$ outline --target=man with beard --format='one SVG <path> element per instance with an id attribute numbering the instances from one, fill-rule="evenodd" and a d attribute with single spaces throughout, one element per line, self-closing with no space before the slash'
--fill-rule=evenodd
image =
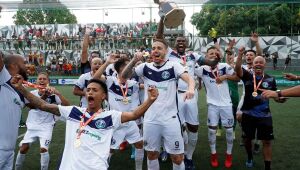
<path id="1" fill-rule="evenodd" d="M 158 88 L 160 94 L 158 98 L 147 111 L 144 117 L 144 126 L 143 133 L 145 150 L 147 151 L 147 162 L 149 170 L 155 170 L 159 169 L 159 164 L 158 160 L 161 143 L 162 141 L 167 152 L 171 154 L 171 158 L 173 163 L 173 170 L 184 170 L 185 166 L 183 162 L 184 144 L 181 134 L 181 127 L 177 107 L 177 94 L 176 96 L 178 78 L 182 79 L 189 85 L 184 95 L 184 100 L 193 98 L 195 85 L 193 78 L 186 73 L 183 67 L 178 63 L 166 60 L 167 49 L 168 47 L 166 42 L 160 39 L 156 39 L 152 46 L 151 56 L 153 57 L 153 63 L 143 63 L 139 65 L 133 70 L 134 65 L 140 60 L 142 59 L 143 55 L 141 52 L 136 53 L 134 57 L 124 69 L 121 75 L 122 78 L 127 79 L 131 77 L 134 72 L 138 77 L 144 76 L 144 87 L 146 92 L 149 87 L 154 86 Z M 144 97 L 148 97 L 146 93 Z"/>
<path id="2" fill-rule="evenodd" d="M 277 90 L 275 78 L 268 75 L 264 73 L 266 62 L 264 58 L 258 55 L 253 61 L 252 73 L 241 67 L 242 60 L 242 56 L 244 52 L 244 47 L 239 48 L 239 52 L 235 68 L 236 73 L 240 77 L 244 84 L 245 88 L 245 95 L 243 104 L 241 108 L 242 113 L 242 117 L 237 117 L 240 119 L 242 128 L 245 147 L 248 157 L 246 164 L 247 168 L 253 167 L 253 158 L 252 141 L 255 137 L 259 140 L 262 140 L 263 146 L 263 153 L 265 165 L 265 170 L 271 170 L 272 149 L 271 142 L 274 138 L 273 133 L 272 117 L 270 111 L 269 100 L 262 97 L 262 92 L 266 90 Z M 275 101 L 280 102 L 284 102 L 285 100 L 280 98 L 276 98 Z"/>
<path id="3" fill-rule="evenodd" d="M 9 55 L 5 56 L 0 50 L 0 106 L 1 110 L 0 112 L 1 116 L 0 123 L 0 170 L 9 170 L 13 169 L 14 151 L 18 134 L 18 129 L 21 116 L 22 110 L 26 103 L 25 98 L 14 88 L 12 86 L 10 82 L 11 77 L 17 74 L 20 74 L 27 81 L 26 68 L 24 61 L 26 60 L 22 56 L 18 55 Z"/>

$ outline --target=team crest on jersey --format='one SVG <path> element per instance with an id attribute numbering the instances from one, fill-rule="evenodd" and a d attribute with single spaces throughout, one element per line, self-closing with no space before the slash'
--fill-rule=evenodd
<path id="1" fill-rule="evenodd" d="M 164 79 L 168 79 L 170 77 L 170 73 L 168 71 L 164 71 L 162 74 L 162 78 Z"/>
<path id="2" fill-rule="evenodd" d="M 51 103 L 51 99 L 49 98 L 47 98 L 46 101 L 47 103 Z"/>
<path id="3" fill-rule="evenodd" d="M 130 89 L 129 88 L 127 94 L 130 95 L 132 94 L 132 90 Z"/>
<path id="4" fill-rule="evenodd" d="M 106 127 L 106 122 L 104 120 L 100 119 L 95 122 L 95 126 L 100 129 L 102 129 Z"/>
<path id="5" fill-rule="evenodd" d="M 264 88 L 268 88 L 269 86 L 268 82 L 263 82 L 262 85 Z"/>

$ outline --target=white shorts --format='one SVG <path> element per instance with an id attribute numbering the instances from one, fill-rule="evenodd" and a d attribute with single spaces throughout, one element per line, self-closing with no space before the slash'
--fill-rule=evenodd
<path id="1" fill-rule="evenodd" d="M 137 142 L 142 141 L 142 138 L 140 134 L 139 129 L 135 121 L 130 121 L 124 125 L 122 125 L 117 129 L 114 131 L 113 136 L 111 141 L 111 145 L 110 148 L 113 149 L 119 149 L 120 144 L 121 144 L 125 139 L 128 143 L 133 144 Z"/>
<path id="2" fill-rule="evenodd" d="M 48 150 L 49 146 L 51 142 L 52 136 L 53 127 L 49 127 L 46 131 L 45 129 L 37 130 L 29 129 L 27 130 L 23 139 L 20 143 L 20 147 L 23 143 L 26 143 L 30 144 L 34 142 L 39 139 L 40 144 L 40 148 L 44 148 Z"/>
<path id="3" fill-rule="evenodd" d="M 181 127 L 178 119 L 171 119 L 168 123 L 167 125 L 161 125 L 157 124 L 147 123 L 144 122 L 143 134 L 144 142 L 144 147 L 146 151 L 155 151 L 159 152 L 162 144 L 163 142 L 164 146 L 164 147 L 168 153 L 173 154 L 183 154 L 184 152 L 184 144 L 182 135 L 181 131 Z"/>
<path id="4" fill-rule="evenodd" d="M 210 126 L 217 126 L 219 122 L 219 121 L 221 118 L 222 126 L 227 127 L 232 127 L 234 123 L 234 119 L 233 115 L 232 106 L 217 106 L 209 104 L 208 105 L 208 114 L 207 125 Z"/>
<path id="5" fill-rule="evenodd" d="M 184 102 L 184 97 L 185 93 L 178 92 L 178 103 L 179 115 L 181 123 L 182 124 L 187 123 L 193 125 L 199 125 L 199 121 L 198 110 L 197 96 L 195 96 L 199 93 L 196 94 L 196 92 L 194 96 L 192 99 L 188 99 L 185 101 Z"/>
<path id="6" fill-rule="evenodd" d="M 6 151 L 8 150 L 0 150 L 0 170 L 12 170 L 13 168 L 14 154 L 14 150 Z"/>

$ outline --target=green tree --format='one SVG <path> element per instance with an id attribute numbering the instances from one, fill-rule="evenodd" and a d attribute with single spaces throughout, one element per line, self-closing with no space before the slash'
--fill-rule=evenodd
<path id="1" fill-rule="evenodd" d="M 199 36 L 207 36 L 208 32 L 212 27 L 216 29 L 219 36 L 224 36 L 228 35 L 237 36 L 250 35 L 253 31 L 257 32 L 262 35 L 268 35 L 277 34 L 284 35 L 290 35 L 292 30 L 294 33 L 300 31 L 300 5 L 291 3 L 273 3 L 263 4 L 259 3 L 243 4 L 237 4 L 231 3 L 230 5 L 222 4 L 215 4 L 216 2 L 220 3 L 222 0 L 212 0 L 207 3 L 203 5 L 201 11 L 193 15 L 191 19 L 191 23 L 196 26 L 199 31 Z"/>
<path id="2" fill-rule="evenodd" d="M 13 16 L 14 22 L 17 25 L 23 25 L 42 24 L 73 24 L 77 23 L 77 20 L 75 15 L 71 13 L 69 9 L 68 9 L 64 7 L 63 8 L 49 9 L 19 9 L 15 15 Z"/>

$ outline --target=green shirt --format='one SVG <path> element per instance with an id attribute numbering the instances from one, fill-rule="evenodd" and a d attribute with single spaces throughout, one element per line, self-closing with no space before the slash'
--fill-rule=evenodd
<path id="1" fill-rule="evenodd" d="M 233 81 L 229 80 L 228 81 L 229 91 L 233 106 L 236 106 L 237 107 L 239 102 L 239 98 L 238 87 L 238 82 Z"/>

